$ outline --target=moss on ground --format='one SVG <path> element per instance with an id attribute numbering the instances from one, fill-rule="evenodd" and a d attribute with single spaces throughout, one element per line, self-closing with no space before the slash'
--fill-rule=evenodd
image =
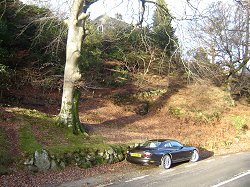
<path id="1" fill-rule="evenodd" d="M 24 154 L 29 155 L 33 153 L 37 150 L 45 149 L 49 151 L 51 154 L 58 155 L 65 153 L 73 152 L 80 149 L 95 148 L 107 148 L 110 146 L 104 143 L 104 138 L 96 135 L 86 136 L 84 134 L 74 135 L 72 132 L 72 128 L 63 128 L 58 126 L 55 118 L 49 117 L 45 114 L 35 110 L 22 109 L 17 109 L 12 111 L 15 115 L 15 123 L 20 123 L 18 124 L 22 126 L 19 130 L 19 136 L 20 146 L 21 150 Z"/>
<path id="2" fill-rule="evenodd" d="M 24 153 L 29 155 L 33 153 L 37 150 L 41 150 L 42 149 L 42 145 L 38 143 L 35 137 L 32 132 L 32 128 L 31 125 L 26 125 L 20 129 L 19 133 L 20 143 L 20 147 L 21 149 Z"/>
<path id="3" fill-rule="evenodd" d="M 20 147 L 23 157 L 19 159 L 26 162 L 24 163 L 29 163 L 33 162 L 35 151 L 42 152 L 42 148 L 46 150 L 52 158 L 56 160 L 55 162 L 58 164 L 62 162 L 63 164 L 58 166 L 59 168 L 69 164 L 77 164 L 79 167 L 88 168 L 98 164 L 108 163 L 112 163 L 120 161 L 124 159 L 125 152 L 123 151 L 126 149 L 125 145 L 111 145 L 105 144 L 104 139 L 100 136 L 94 135 L 88 136 L 81 134 L 76 135 L 72 133 L 72 128 L 63 128 L 57 125 L 57 120 L 42 113 L 34 110 L 21 109 L 20 108 L 16 109 L 13 109 L 14 118 L 11 120 L 19 127 L 18 134 Z M 98 154 L 107 154 L 105 150 L 109 150 L 112 152 L 116 152 L 114 156 L 111 161 Z M 73 156 L 81 157 L 84 155 L 82 160 L 78 160 Z M 31 167 L 35 163 L 28 165 Z"/>

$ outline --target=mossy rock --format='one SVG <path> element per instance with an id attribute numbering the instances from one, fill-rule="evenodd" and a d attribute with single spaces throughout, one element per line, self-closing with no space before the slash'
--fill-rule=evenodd
<path id="1" fill-rule="evenodd" d="M 68 165 L 72 163 L 72 158 L 73 158 L 71 153 L 64 153 L 63 160 L 64 161 L 66 165 Z"/>
<path id="2" fill-rule="evenodd" d="M 101 156 L 96 156 L 95 159 L 95 163 L 96 165 L 100 165 L 104 163 L 105 159 Z"/>
<path id="3" fill-rule="evenodd" d="M 117 157 L 119 161 L 123 161 L 125 158 L 124 154 L 118 154 Z"/>
<path id="4" fill-rule="evenodd" d="M 88 169 L 86 168 L 91 168 L 92 167 L 92 163 L 89 161 L 84 161 L 86 162 L 82 162 L 79 166 L 81 168 Z"/>

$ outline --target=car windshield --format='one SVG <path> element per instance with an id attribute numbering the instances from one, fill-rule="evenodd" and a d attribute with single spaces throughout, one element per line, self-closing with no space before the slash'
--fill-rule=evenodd
<path id="1" fill-rule="evenodd" d="M 142 146 L 148 148 L 155 148 L 160 146 L 161 142 L 157 141 L 147 141 L 140 146 Z"/>

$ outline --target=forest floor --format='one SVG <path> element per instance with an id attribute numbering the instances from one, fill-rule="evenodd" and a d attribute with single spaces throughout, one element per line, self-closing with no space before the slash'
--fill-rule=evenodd
<path id="1" fill-rule="evenodd" d="M 245 133 L 239 133 L 232 125 L 231 117 L 236 116 L 250 116 L 250 107 L 239 103 L 223 112 L 219 119 L 210 123 L 200 122 L 196 122 L 188 118 L 183 118 L 171 115 L 167 106 L 171 96 L 177 93 L 181 93 L 182 97 L 187 93 L 174 90 L 171 94 L 164 97 L 165 104 L 160 106 L 154 107 L 145 115 L 139 115 L 127 105 L 116 105 L 112 95 L 126 91 L 133 92 L 126 87 L 122 89 L 105 89 L 87 93 L 82 96 L 79 108 L 81 122 L 84 124 L 90 135 L 94 134 L 102 136 L 107 143 L 115 144 L 120 143 L 139 143 L 148 139 L 165 138 L 177 139 L 181 142 L 199 147 L 201 149 L 202 157 L 208 157 L 219 154 L 225 154 L 235 152 L 245 151 L 250 149 L 250 125 L 248 120 Z M 13 168 L 13 173 L 0 176 L 0 186 L 36 186 L 48 184 L 56 184 L 68 181 L 76 180 L 85 177 L 92 176 L 96 176 L 103 173 L 113 173 L 123 170 L 128 172 L 134 169 L 141 170 L 145 168 L 128 163 L 124 161 L 120 163 L 109 165 L 103 165 L 88 169 L 81 169 L 74 166 L 69 167 L 62 171 L 52 171 L 45 173 L 30 174 L 25 171 L 21 171 L 17 168 Z M 60 107 L 60 94 L 56 92 L 42 92 L 38 89 L 28 89 L 27 87 L 20 90 L 15 90 L 14 96 L 22 100 L 22 104 L 19 104 L 18 108 L 34 109 L 45 113 L 51 116 L 58 114 Z M 15 155 L 21 154 L 18 142 L 17 131 L 20 124 L 14 123 L 11 119 L 14 115 L 8 111 L 17 108 L 17 106 L 0 106 L 2 122 L 1 120 L 0 127 L 4 128 L 11 147 L 10 154 Z"/>

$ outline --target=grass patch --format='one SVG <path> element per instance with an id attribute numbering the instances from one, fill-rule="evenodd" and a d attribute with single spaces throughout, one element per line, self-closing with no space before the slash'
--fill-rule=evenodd
<path id="1" fill-rule="evenodd" d="M 20 145 L 21 149 L 24 153 L 29 155 L 30 154 L 34 153 L 36 150 L 40 150 L 42 149 L 42 145 L 39 144 L 36 139 L 32 132 L 32 128 L 31 125 L 27 125 L 23 127 L 22 127 L 19 132 L 20 141 Z"/>
<path id="2" fill-rule="evenodd" d="M 239 133 L 245 133 L 246 129 L 248 128 L 247 124 L 249 121 L 249 119 L 245 116 L 232 116 L 231 118 L 231 122 L 233 126 L 238 132 Z"/>
<path id="3" fill-rule="evenodd" d="M 179 118 L 180 117 L 182 116 L 182 112 L 180 108 L 176 107 L 169 107 L 169 110 L 170 114 L 171 114 Z"/>
<path id="4" fill-rule="evenodd" d="M 19 132 L 20 146 L 22 151 L 27 155 L 34 153 L 37 149 L 38 151 L 43 148 L 47 150 L 52 154 L 59 155 L 64 153 L 73 152 L 80 149 L 93 148 L 98 148 L 109 147 L 104 142 L 104 137 L 94 135 L 88 136 L 82 135 L 84 134 L 74 135 L 72 132 L 72 127 L 67 128 L 63 128 L 58 126 L 55 118 L 50 118 L 45 114 L 35 110 L 17 109 L 19 110 L 14 111 L 16 121 L 22 124 Z"/>
<path id="5" fill-rule="evenodd" d="M 13 123 L 16 123 L 19 129 L 18 132 L 19 142 L 22 158 L 19 159 L 24 159 L 31 158 L 35 151 L 40 151 L 43 149 L 47 150 L 51 156 L 55 156 L 55 158 L 61 159 L 65 161 L 65 163 L 71 163 L 70 159 L 72 155 L 77 154 L 81 154 L 84 158 L 85 153 L 91 155 L 98 154 L 98 151 L 108 149 L 114 145 L 105 144 L 103 136 L 97 135 L 91 135 L 87 136 L 83 134 L 74 135 L 72 131 L 72 127 L 66 128 L 59 127 L 56 122 L 57 119 L 49 117 L 45 114 L 35 110 L 31 110 L 16 108 L 11 111 L 13 115 Z M 91 161 L 84 164 L 90 164 L 82 167 L 88 167 L 97 163 L 103 163 L 104 159 L 99 156 L 95 156 L 96 161 Z M 116 149 L 121 152 L 119 145 Z"/>

